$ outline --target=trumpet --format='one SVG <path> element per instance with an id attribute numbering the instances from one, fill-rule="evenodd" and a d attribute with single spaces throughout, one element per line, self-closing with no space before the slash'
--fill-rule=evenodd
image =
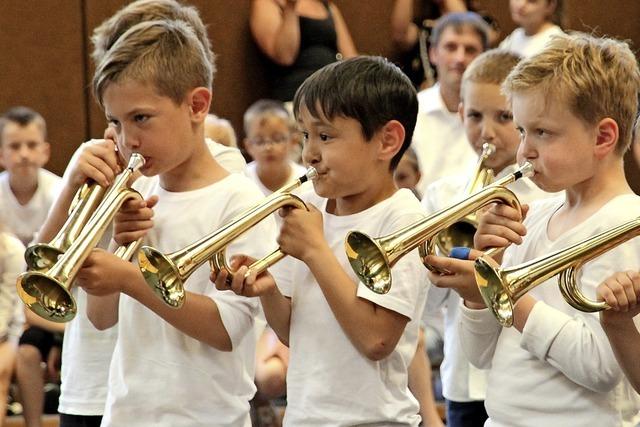
<path id="1" fill-rule="evenodd" d="M 481 295 L 485 303 L 502 326 L 509 327 L 513 325 L 513 308 L 516 302 L 530 290 L 554 276 L 559 274 L 558 283 L 561 293 L 568 304 L 578 310 L 585 312 L 596 312 L 610 308 L 605 302 L 592 301 L 584 296 L 578 284 L 577 277 L 579 269 L 586 263 L 607 251 L 635 237 L 640 235 L 640 216 L 632 220 L 579 242 L 566 248 L 517 266 L 502 268 L 490 257 L 484 255 L 475 260 L 475 277 Z"/>
<path id="2" fill-rule="evenodd" d="M 453 247 L 473 247 L 473 239 L 479 222 L 476 212 L 473 212 L 462 218 L 438 234 L 435 239 L 438 249 L 443 255 L 448 256 Z M 485 167 L 484 163 L 491 155 L 495 153 L 496 147 L 492 143 L 485 142 L 482 147 L 482 151 L 478 162 L 475 167 L 472 180 L 467 184 L 464 194 L 471 195 L 490 184 L 494 178 L 494 171 Z"/>
<path id="3" fill-rule="evenodd" d="M 155 248 L 148 246 L 143 246 L 138 254 L 139 267 L 147 283 L 158 297 L 171 307 L 178 308 L 183 305 L 186 294 L 183 284 L 193 272 L 209 259 L 212 270 L 217 273 L 223 270 L 228 271 L 230 275 L 236 274 L 227 263 L 226 256 L 226 248 L 233 241 L 281 207 L 288 206 L 304 209 L 308 209 L 305 203 L 291 192 L 305 182 L 314 179 L 318 172 L 313 168 L 309 168 L 304 175 L 267 197 L 263 201 L 234 218 L 227 224 L 183 249 L 168 254 L 164 254 Z M 283 258 L 285 254 L 278 249 L 249 265 L 249 271 L 254 271 L 259 274 Z M 230 282 L 231 276 L 226 279 Z"/>
<path id="4" fill-rule="evenodd" d="M 106 188 L 101 186 L 96 183 L 84 183 L 77 192 L 68 213 L 68 217 L 63 226 L 53 239 L 48 243 L 39 243 L 29 246 L 25 251 L 24 256 L 28 271 L 45 271 L 52 267 L 60 256 L 65 252 L 78 237 L 89 219 L 99 204 L 105 194 Z"/>
<path id="5" fill-rule="evenodd" d="M 131 157 L 127 168 L 117 176 L 113 184 L 105 191 L 99 204 L 86 223 L 76 235 L 75 227 L 81 227 L 83 220 L 76 218 L 67 230 L 73 241 L 48 269 L 45 264 L 48 260 L 35 265 L 45 265 L 44 271 L 28 271 L 17 277 L 17 290 L 19 296 L 26 306 L 38 315 L 48 320 L 61 323 L 71 321 L 77 313 L 77 305 L 70 291 L 73 282 L 84 261 L 99 241 L 121 205 L 127 200 L 134 198 L 142 198 L 138 192 L 128 188 L 128 181 L 135 172 L 143 166 L 145 160 L 140 154 L 134 153 Z M 141 242 L 137 241 L 117 250 L 116 254 L 123 258 L 130 257 Z M 95 202 L 87 202 L 82 209 L 83 215 L 89 210 L 88 206 Z M 94 188 L 88 194 L 95 198 L 100 191 Z M 78 205 L 74 210 L 76 214 L 82 205 Z M 63 249 L 65 244 L 61 246 L 53 249 Z"/>
<path id="6" fill-rule="evenodd" d="M 418 247 L 422 259 L 428 255 L 435 253 L 435 237 L 463 217 L 468 215 L 491 203 L 500 202 L 521 210 L 520 204 L 514 193 L 504 186 L 523 177 L 530 177 L 533 173 L 533 166 L 527 162 L 515 172 L 506 176 L 493 184 L 482 189 L 464 200 L 424 218 L 391 234 L 377 238 L 373 238 L 361 232 L 353 231 L 346 236 L 345 243 L 347 257 L 353 270 L 363 284 L 372 291 L 379 294 L 386 294 L 392 286 L 391 269 L 399 259 Z M 432 266 L 423 262 L 426 268 L 436 271 Z"/>

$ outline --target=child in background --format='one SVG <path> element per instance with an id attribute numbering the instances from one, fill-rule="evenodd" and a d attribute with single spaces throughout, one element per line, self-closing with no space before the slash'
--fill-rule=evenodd
<path id="1" fill-rule="evenodd" d="M 362 56 L 326 66 L 308 78 L 296 93 L 294 111 L 304 135 L 303 161 L 318 170 L 318 177 L 312 181 L 315 192 L 307 191 L 300 195 L 310 209 L 286 209 L 278 242 L 282 250 L 289 255 L 272 270 L 276 276 L 266 273 L 257 278 L 252 274 L 245 280 L 246 267 L 242 266 L 233 279 L 232 291 L 247 296 L 259 296 L 268 321 L 278 336 L 290 349 L 290 361 L 287 376 L 287 406 L 283 424 L 293 426 L 373 424 L 378 425 L 399 424 L 417 426 L 420 420 L 418 403 L 409 391 L 407 369 L 415 353 L 420 319 L 426 295 L 425 272 L 416 251 L 400 260 L 393 268 L 393 285 L 386 295 L 378 295 L 359 283 L 348 262 L 344 244 L 346 233 L 356 228 L 372 236 L 384 235 L 415 222 L 424 216 L 419 203 L 410 191 L 396 188 L 392 173 L 410 142 L 418 107 L 415 89 L 399 68 L 382 58 Z M 215 279 L 218 289 L 227 289 L 225 272 Z M 251 258 L 237 256 L 234 264 L 248 264 Z"/>
<path id="2" fill-rule="evenodd" d="M 245 149 L 254 160 L 247 165 L 246 174 L 260 187 L 264 194 L 268 195 L 304 174 L 306 169 L 290 160 L 292 150 L 295 148 L 295 141 L 292 137 L 289 114 L 281 101 L 263 99 L 257 101 L 248 108 L 244 115 L 244 124 L 246 137 L 244 141 Z"/>
<path id="3" fill-rule="evenodd" d="M 225 146 L 237 148 L 237 137 L 234 129 L 229 120 L 224 119 L 210 113 L 205 120 L 205 137 Z"/>
<path id="4" fill-rule="evenodd" d="M 528 57 L 542 50 L 553 35 L 564 33 L 559 25 L 562 5 L 562 0 L 510 0 L 509 5 L 512 19 L 519 27 L 517 28 L 500 43 L 499 48 L 508 50 L 524 57 Z"/>

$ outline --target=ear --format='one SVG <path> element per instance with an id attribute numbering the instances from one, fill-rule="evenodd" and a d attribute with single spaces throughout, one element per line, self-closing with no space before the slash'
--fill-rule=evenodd
<path id="1" fill-rule="evenodd" d="M 594 153 L 597 158 L 603 158 L 615 150 L 619 141 L 619 131 L 617 123 L 614 119 L 608 117 L 603 119 L 597 124 L 596 131 L 596 143 L 594 149 Z"/>
<path id="2" fill-rule="evenodd" d="M 438 64 L 437 63 L 437 54 L 434 46 L 430 46 L 428 50 L 429 61 L 434 65 Z"/>
<path id="3" fill-rule="evenodd" d="M 254 147 L 253 145 L 249 143 L 248 138 L 245 137 L 242 142 L 242 146 L 243 145 L 246 152 L 250 155 L 252 159 L 255 159 Z"/>
<path id="4" fill-rule="evenodd" d="M 458 114 L 462 123 L 464 123 L 464 104 L 462 99 L 461 97 L 461 101 L 458 105 Z"/>
<path id="5" fill-rule="evenodd" d="M 204 87 L 197 87 L 189 93 L 186 100 L 189 106 L 191 119 L 198 122 L 204 122 L 210 108 L 212 98 L 212 94 L 210 90 Z"/>
<path id="6" fill-rule="evenodd" d="M 386 160 L 390 161 L 401 149 L 405 138 L 405 130 L 402 124 L 396 120 L 390 120 L 384 125 L 380 131 L 380 151 L 378 157 L 381 160 Z"/>
<path id="7" fill-rule="evenodd" d="M 49 161 L 50 159 L 50 144 L 47 142 L 45 142 L 43 148 L 43 153 L 46 157 L 45 163 Z"/>

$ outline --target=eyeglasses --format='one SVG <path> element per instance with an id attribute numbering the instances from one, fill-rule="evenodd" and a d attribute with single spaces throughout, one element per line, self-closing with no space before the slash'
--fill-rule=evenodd
<path id="1" fill-rule="evenodd" d="M 271 138 L 260 138 L 262 137 L 248 139 L 249 143 L 256 146 L 261 147 L 265 146 L 269 144 L 277 145 L 285 143 L 290 140 L 290 135 L 276 135 Z"/>

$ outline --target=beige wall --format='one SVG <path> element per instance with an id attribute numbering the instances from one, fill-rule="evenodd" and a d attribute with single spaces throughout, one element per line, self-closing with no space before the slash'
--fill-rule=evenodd
<path id="1" fill-rule="evenodd" d="M 88 58 L 89 45 L 88 38 L 92 29 L 126 2 L 122 0 L 1 0 L 0 5 L 0 49 L 3 58 L 0 67 L 0 111 L 17 104 L 29 105 L 42 113 L 48 122 L 53 151 L 50 168 L 61 174 L 76 145 L 89 138 L 101 136 L 105 122 L 102 112 L 97 108 L 87 89 L 93 69 Z M 214 84 L 213 112 L 232 120 L 237 129 L 241 132 L 241 118 L 244 110 L 250 103 L 266 94 L 266 79 L 264 75 L 264 61 L 251 40 L 247 23 L 250 0 L 194 0 L 189 2 L 199 8 L 208 27 L 211 40 L 218 57 L 218 72 Z M 640 3 L 636 0 L 618 0 L 614 2 L 603 2 L 599 0 L 565 0 L 565 23 L 567 28 L 613 35 L 632 41 L 635 50 L 640 46 L 640 29 L 635 18 L 640 17 Z M 357 46 L 361 52 L 393 57 L 388 20 L 394 0 L 335 0 L 343 12 Z M 507 9 L 508 0 L 477 0 L 478 4 L 495 16 L 506 34 L 513 28 Z M 636 174 L 632 181 L 640 185 Z"/>

